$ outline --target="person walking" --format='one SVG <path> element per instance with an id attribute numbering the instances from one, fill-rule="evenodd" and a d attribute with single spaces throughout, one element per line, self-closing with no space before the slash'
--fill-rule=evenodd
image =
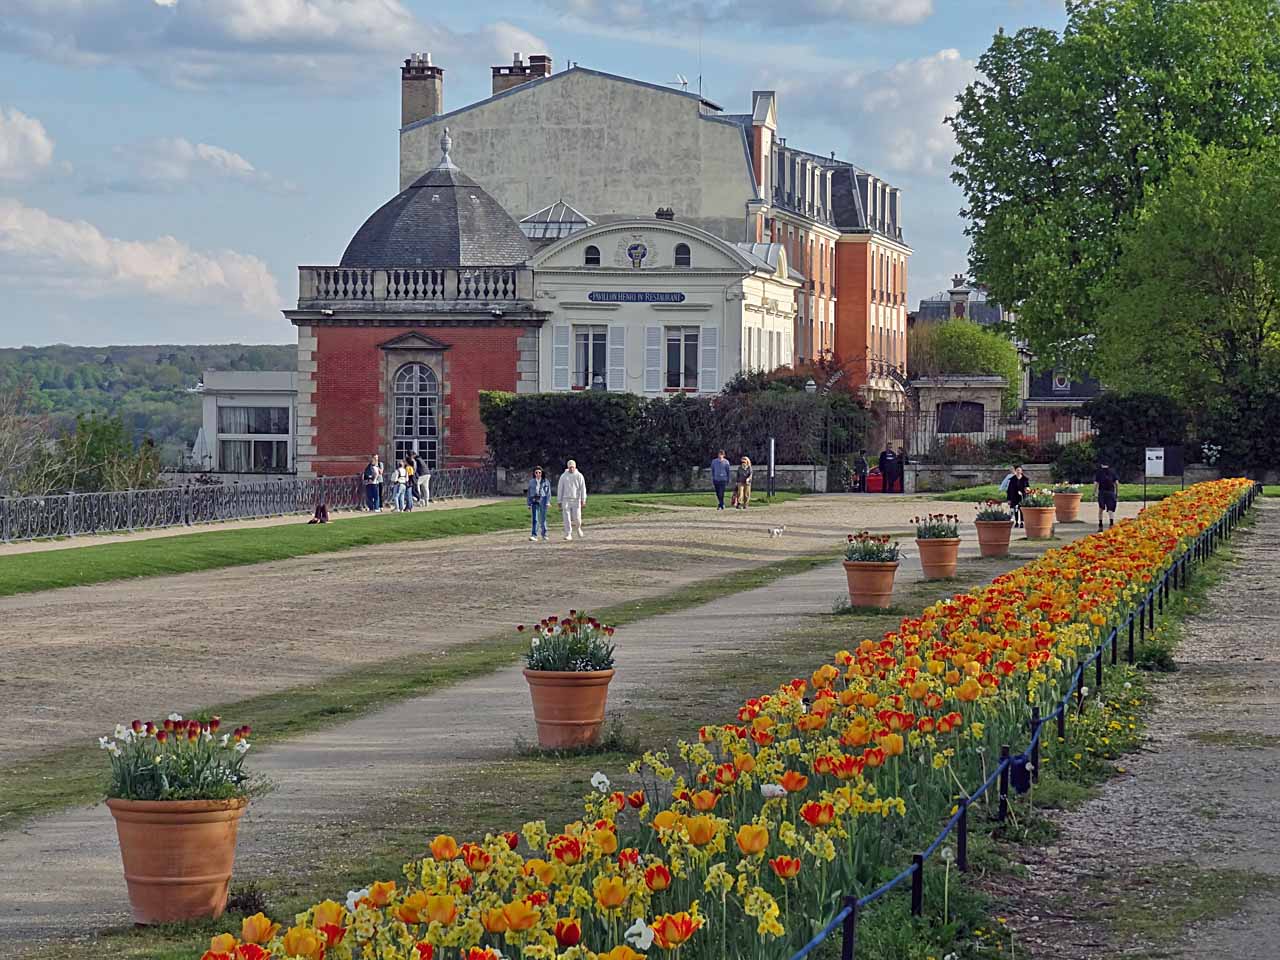
<path id="1" fill-rule="evenodd" d="M 381 508 L 380 474 L 377 463 L 377 456 L 373 455 L 362 474 L 364 485 L 366 506 L 369 511 L 378 512 Z"/>
<path id="2" fill-rule="evenodd" d="M 724 450 L 719 450 L 717 457 L 712 460 L 710 466 L 711 477 L 717 500 L 717 510 L 725 510 L 724 499 L 726 489 L 731 477 L 732 468 L 730 463 L 726 458 Z"/>
<path id="3" fill-rule="evenodd" d="M 748 506 L 751 494 L 752 468 L 750 458 L 744 455 L 741 459 L 736 475 L 734 500 L 736 508 L 745 510 Z"/>
<path id="4" fill-rule="evenodd" d="M 1014 465 L 1006 490 L 1006 495 L 1015 523 L 1015 527 L 1024 527 L 1021 509 L 1022 500 L 1030 488 L 1030 478 L 1025 475 L 1021 465 Z"/>
<path id="5" fill-rule="evenodd" d="M 866 492 L 866 480 L 869 470 L 869 464 L 866 455 L 866 449 L 860 449 L 853 463 L 854 487 L 855 492 Z"/>
<path id="6" fill-rule="evenodd" d="M 582 527 L 582 511 L 587 499 L 587 490 L 585 478 L 578 470 L 575 460 L 569 459 L 566 464 L 566 469 L 559 478 L 557 489 L 557 497 L 563 517 L 565 533 L 564 541 L 572 541 L 575 527 L 580 540 L 584 538 Z"/>
<path id="7" fill-rule="evenodd" d="M 1094 484 L 1095 494 L 1098 506 L 1098 531 L 1103 530 L 1103 517 L 1104 511 L 1110 515 L 1109 526 L 1114 526 L 1115 513 L 1117 508 L 1118 492 L 1118 479 L 1116 475 L 1106 462 L 1100 461 L 1095 473 Z"/>
<path id="8" fill-rule="evenodd" d="M 428 471 L 425 463 L 419 454 L 415 453 L 414 457 L 415 479 L 415 494 L 420 501 L 429 502 L 428 492 Z"/>
<path id="9" fill-rule="evenodd" d="M 891 444 L 887 443 L 878 458 L 878 465 L 882 478 L 882 492 L 887 493 L 893 492 L 896 477 L 897 457 L 892 448 Z"/>
<path id="10" fill-rule="evenodd" d="M 413 507 L 416 494 L 415 472 L 411 455 L 404 460 L 404 467 L 406 475 L 405 505 L 404 510 L 411 511 Z"/>
<path id="11" fill-rule="evenodd" d="M 532 514 L 530 541 L 535 543 L 540 537 L 543 542 L 548 540 L 546 519 L 551 496 L 550 482 L 545 478 L 542 466 L 537 466 L 533 471 L 527 487 L 527 502 Z"/>
<path id="12" fill-rule="evenodd" d="M 395 469 L 392 476 L 394 509 L 398 511 L 403 511 L 407 509 L 408 483 L 408 475 L 403 461 L 397 460 Z"/>

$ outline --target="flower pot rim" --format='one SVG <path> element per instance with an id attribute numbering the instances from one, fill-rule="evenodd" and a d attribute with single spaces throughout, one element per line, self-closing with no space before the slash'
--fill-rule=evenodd
<path id="1" fill-rule="evenodd" d="M 879 569 L 896 568 L 900 565 L 900 560 L 890 561 L 851 561 L 846 559 L 841 562 L 847 567 L 856 567 L 870 569 Z"/>
<path id="2" fill-rule="evenodd" d="M 1025 506 L 1025 505 L 1020 508 L 1024 511 L 1038 511 L 1043 510 L 1047 511 L 1056 509 L 1053 505 L 1043 506 Z"/>
<path id="3" fill-rule="evenodd" d="M 200 813 L 211 811 L 244 809 L 249 803 L 248 797 L 186 800 L 133 800 L 122 798 L 107 798 L 105 804 L 109 809 L 134 812 L 151 812 L 163 814 Z"/>
<path id="4" fill-rule="evenodd" d="M 951 538 L 916 538 L 916 544 L 927 543 L 934 543 L 952 545 L 961 543 L 962 539 L 959 536 Z"/>
<path id="5" fill-rule="evenodd" d="M 615 672 L 615 668 L 603 670 L 583 671 L 562 671 L 534 670 L 524 667 L 523 674 L 527 677 L 541 677 L 551 679 L 606 678 L 611 678 Z"/>
<path id="6" fill-rule="evenodd" d="M 977 519 L 974 520 L 975 525 L 979 524 L 1000 525 L 1010 525 L 1014 522 L 1011 516 L 1010 518 L 1003 520 Z"/>
<path id="7" fill-rule="evenodd" d="M 1053 491 L 1053 496 L 1058 497 L 1082 497 L 1083 495 L 1082 491 Z"/>

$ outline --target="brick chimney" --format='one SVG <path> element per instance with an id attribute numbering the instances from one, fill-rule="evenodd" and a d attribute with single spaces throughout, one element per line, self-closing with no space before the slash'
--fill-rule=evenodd
<path id="1" fill-rule="evenodd" d="M 551 75 L 552 71 L 552 62 L 550 56 L 540 55 L 531 55 L 527 64 L 522 61 L 520 53 L 516 52 L 513 56 L 512 66 L 496 66 L 492 68 L 492 94 L 495 95 L 530 81 Z"/>
<path id="2" fill-rule="evenodd" d="M 955 274 L 952 279 L 952 288 L 948 291 L 950 304 L 950 316 L 954 319 L 963 319 L 967 317 L 970 291 L 966 284 L 966 278 L 960 274 Z"/>
<path id="3" fill-rule="evenodd" d="M 405 60 L 402 69 L 402 127 L 443 113 L 443 68 L 431 64 L 431 53 L 418 53 Z"/>

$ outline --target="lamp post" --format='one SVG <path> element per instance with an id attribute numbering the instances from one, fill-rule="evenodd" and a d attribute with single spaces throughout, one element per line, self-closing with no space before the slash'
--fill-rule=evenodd
<path id="1" fill-rule="evenodd" d="M 807 381 L 804 388 L 806 393 L 811 396 L 815 395 L 817 391 L 817 383 L 811 376 Z M 817 455 L 813 455 L 811 489 L 814 493 L 818 492 L 816 483 Z"/>

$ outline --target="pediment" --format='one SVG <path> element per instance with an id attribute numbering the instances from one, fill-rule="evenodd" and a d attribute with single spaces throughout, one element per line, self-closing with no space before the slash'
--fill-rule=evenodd
<path id="1" fill-rule="evenodd" d="M 380 350 L 393 350 L 440 351 L 448 349 L 449 345 L 422 334 L 414 332 L 408 332 L 378 345 Z"/>

